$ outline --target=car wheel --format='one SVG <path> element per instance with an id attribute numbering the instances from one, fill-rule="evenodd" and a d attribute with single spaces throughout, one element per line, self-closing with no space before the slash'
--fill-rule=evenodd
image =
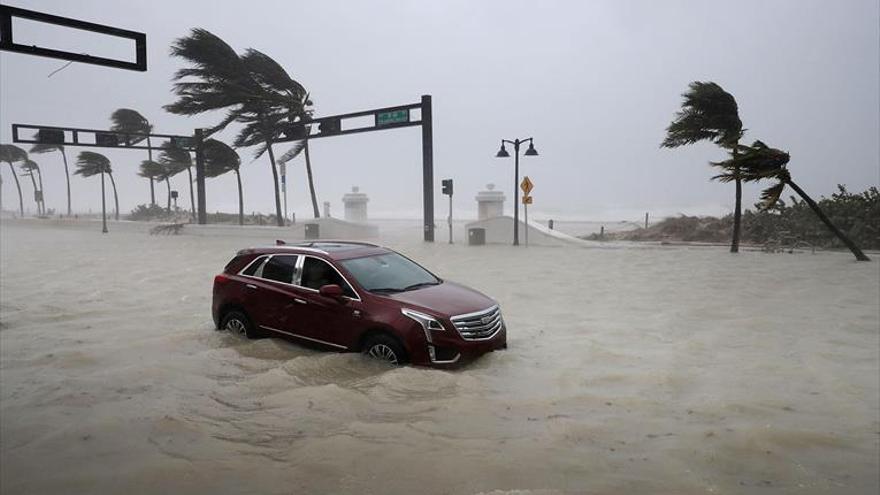
<path id="1" fill-rule="evenodd" d="M 363 353 L 367 356 L 371 358 L 386 362 L 393 365 L 401 365 L 405 363 L 406 357 L 404 349 L 397 340 L 390 336 L 385 334 L 377 334 L 368 338 L 363 348 Z"/>
<path id="2" fill-rule="evenodd" d="M 230 311 L 224 317 L 220 327 L 238 336 L 254 339 L 259 338 L 260 336 L 249 319 L 244 313 L 236 311 Z"/>

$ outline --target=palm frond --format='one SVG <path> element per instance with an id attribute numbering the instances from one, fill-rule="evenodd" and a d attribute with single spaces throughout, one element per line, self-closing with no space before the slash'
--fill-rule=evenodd
<path id="1" fill-rule="evenodd" d="M 673 121 L 667 128 L 667 134 L 660 146 L 672 148 L 707 140 L 719 145 L 728 147 L 741 138 L 743 130 L 741 121 L 738 115 L 738 108 L 735 98 L 713 82 L 702 82 L 696 81 L 689 84 L 689 90 L 682 95 L 684 99 L 681 110 L 677 112 Z"/>
<path id="2" fill-rule="evenodd" d="M 102 173 L 112 173 L 111 163 L 107 157 L 99 153 L 87 151 L 83 151 L 78 155 L 76 164 L 77 168 L 74 173 L 84 177 L 88 177 Z"/>
<path id="3" fill-rule="evenodd" d="M 762 192 L 760 198 L 760 208 L 766 210 L 772 208 L 778 201 L 785 188 L 786 182 L 780 181 Z"/>
<path id="4" fill-rule="evenodd" d="M 18 146 L 6 144 L 0 144 L 0 161 L 5 162 L 12 163 L 27 160 L 28 156 L 27 152 Z"/>
<path id="5" fill-rule="evenodd" d="M 163 180 L 170 176 L 168 167 L 159 162 L 148 160 L 143 160 L 139 167 L 138 175 L 142 177 L 157 180 Z"/>
<path id="6" fill-rule="evenodd" d="M 208 139 L 203 144 L 203 157 L 205 165 L 205 175 L 210 178 L 217 177 L 226 173 L 240 168 L 241 161 L 239 155 L 235 150 L 224 143 L 213 139 Z"/>

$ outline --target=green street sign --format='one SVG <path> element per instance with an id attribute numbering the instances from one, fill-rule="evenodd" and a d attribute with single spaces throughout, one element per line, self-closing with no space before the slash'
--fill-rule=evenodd
<path id="1" fill-rule="evenodd" d="M 397 110 L 393 111 L 376 113 L 376 125 L 379 126 L 391 124 L 409 122 L 410 119 L 409 110 Z"/>

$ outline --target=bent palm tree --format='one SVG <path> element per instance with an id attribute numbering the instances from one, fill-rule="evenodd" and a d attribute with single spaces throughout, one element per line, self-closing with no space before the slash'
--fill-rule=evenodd
<path id="1" fill-rule="evenodd" d="M 29 176 L 32 182 L 34 190 L 34 200 L 36 204 L 38 217 L 44 215 L 44 210 L 42 194 L 42 186 L 38 186 L 36 178 L 40 173 L 38 163 L 28 159 L 23 162 L 20 166 L 21 170 L 23 170 L 22 176 Z"/>
<path id="2" fill-rule="evenodd" d="M 115 182 L 112 173 L 112 169 L 110 161 L 102 154 L 86 151 L 84 151 L 79 154 L 77 161 L 77 170 L 73 173 L 85 177 L 89 177 L 100 174 L 101 178 L 102 210 L 102 217 L 103 227 L 102 232 L 107 233 L 105 190 L 105 183 L 104 178 L 105 174 L 109 176 L 113 189 L 116 213 L 114 218 L 119 219 L 119 210 L 118 197 Z"/>
<path id="3" fill-rule="evenodd" d="M 67 191 L 67 215 L 72 216 L 70 182 L 70 175 L 64 145 L 58 144 L 46 144 L 40 143 L 32 146 L 29 153 L 37 153 L 37 154 L 57 151 L 61 153 L 63 160 L 65 172 Z M 39 133 L 38 131 L 37 139 L 39 140 Z"/>
<path id="4" fill-rule="evenodd" d="M 237 152 L 227 145 L 219 141 L 212 139 L 204 141 L 202 150 L 205 167 L 205 176 L 211 178 L 220 176 L 230 171 L 235 171 L 238 187 L 239 205 L 239 225 L 244 225 L 243 202 L 243 197 L 240 173 L 240 167 L 241 161 Z"/>
<path id="5" fill-rule="evenodd" d="M 738 108 L 735 98 L 713 82 L 702 82 L 696 81 L 689 84 L 689 90 L 682 95 L 684 99 L 681 110 L 677 112 L 674 119 L 667 129 L 667 135 L 660 147 L 674 148 L 707 140 L 731 152 L 735 160 L 738 154 L 738 143 L 744 132 L 738 113 Z M 738 253 L 741 225 L 742 180 L 734 167 L 732 180 L 736 185 L 733 231 L 730 252 Z"/>
<path id="6" fill-rule="evenodd" d="M 167 188 L 167 211 L 170 212 L 171 206 L 171 192 L 169 178 L 169 171 L 167 167 L 161 163 L 148 160 L 143 160 L 140 165 L 138 175 L 142 177 L 148 178 L 152 181 L 165 181 Z"/>
<path id="7" fill-rule="evenodd" d="M 283 161 L 286 162 L 294 159 L 302 153 L 304 152 L 308 184 L 310 192 L 313 209 L 314 218 L 320 218 L 320 215 L 314 185 L 312 170 L 310 160 L 309 147 L 308 140 L 302 140 L 296 142 L 293 147 L 282 156 Z"/>
<path id="8" fill-rule="evenodd" d="M 305 89 L 288 75 L 279 64 L 261 52 L 249 48 L 241 57 L 223 40 L 204 29 L 193 29 L 189 36 L 176 40 L 171 49 L 171 54 L 189 61 L 191 66 L 180 70 L 175 75 L 174 93 L 179 97 L 177 101 L 164 107 L 168 112 L 184 115 L 194 115 L 213 110 L 227 109 L 227 116 L 208 132 L 208 136 L 234 122 L 243 123 L 244 127 L 235 140 L 234 147 L 261 145 L 256 154 L 256 159 L 268 151 L 272 170 L 277 226 L 283 226 L 277 166 L 272 146 L 281 128 L 304 117 Z"/>
<path id="9" fill-rule="evenodd" d="M 859 261 L 871 261 L 854 242 L 835 226 L 814 200 L 805 193 L 792 179 L 787 167 L 791 156 L 786 152 L 772 148 L 760 141 L 756 141 L 750 146 L 740 146 L 741 153 L 736 157 L 726 161 L 712 164 L 722 168 L 724 172 L 714 178 L 727 182 L 739 179 L 749 182 L 755 182 L 767 179 L 778 181 L 761 193 L 762 209 L 767 209 L 777 204 L 786 185 L 790 186 L 807 204 L 832 233 L 845 244 Z"/>
<path id="10" fill-rule="evenodd" d="M 116 133 L 123 135 L 126 141 L 130 144 L 134 144 L 146 140 L 148 148 L 148 160 L 153 161 L 151 140 L 148 134 L 152 132 L 153 127 L 145 117 L 133 109 L 121 108 L 114 111 L 110 118 L 112 122 L 110 130 Z M 150 177 L 150 182 L 151 204 L 156 205 L 154 184 L 154 180 Z"/>
<path id="11" fill-rule="evenodd" d="M 0 144 L 0 161 L 5 162 L 9 165 L 10 170 L 14 179 L 18 193 L 20 208 L 20 215 L 24 217 L 23 198 L 21 190 L 20 182 L 13 164 L 20 161 L 26 161 L 28 158 L 27 152 L 16 146 L 12 145 Z"/>
<path id="12" fill-rule="evenodd" d="M 188 180 L 191 203 L 191 210 L 193 222 L 196 220 L 193 186 L 192 170 L 191 169 L 193 163 L 189 151 L 177 147 L 170 143 L 165 143 L 159 157 L 159 163 L 164 165 L 170 177 L 179 174 L 185 170 L 188 175 Z"/>

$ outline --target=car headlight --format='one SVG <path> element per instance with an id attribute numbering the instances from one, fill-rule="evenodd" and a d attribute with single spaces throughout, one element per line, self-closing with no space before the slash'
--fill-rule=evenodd
<path id="1" fill-rule="evenodd" d="M 434 317 L 409 309 L 401 309 L 402 314 L 419 323 L 425 331 L 427 336 L 429 330 L 441 331 L 445 331 L 445 329 L 441 323 Z"/>

